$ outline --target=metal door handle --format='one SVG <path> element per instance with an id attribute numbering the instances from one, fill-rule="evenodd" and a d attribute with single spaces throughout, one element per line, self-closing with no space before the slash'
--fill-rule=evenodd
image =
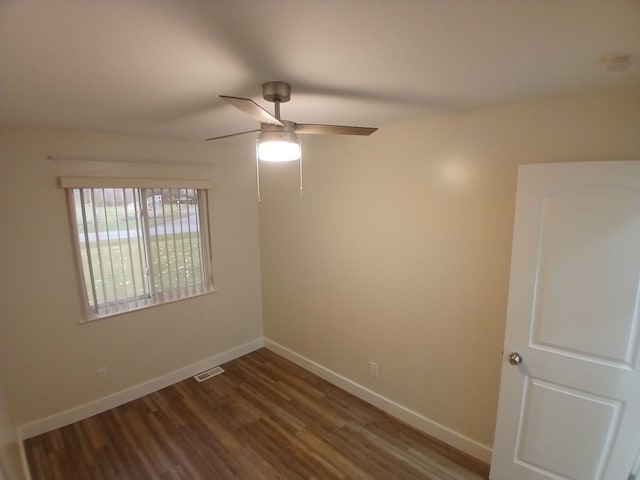
<path id="1" fill-rule="evenodd" d="M 522 363 L 523 359 L 521 355 L 520 354 L 516 352 L 512 352 L 509 356 L 509 363 L 512 365 L 516 366 Z"/>

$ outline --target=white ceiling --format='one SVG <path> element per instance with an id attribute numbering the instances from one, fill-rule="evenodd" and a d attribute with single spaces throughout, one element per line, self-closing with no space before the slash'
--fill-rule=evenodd
<path id="1" fill-rule="evenodd" d="M 259 125 L 219 99 L 218 94 L 249 97 L 271 110 L 261 97 L 261 82 L 284 79 L 293 85 L 292 101 L 282 106 L 282 117 L 299 122 L 375 126 L 437 114 L 503 103 L 640 84 L 640 1 L 634 0 L 154 0 L 3 0 L 0 4 L 0 123 L 6 125 L 73 128 L 172 138 L 199 139 L 255 128 Z M 622 72 L 605 72 L 598 58 L 616 51 L 632 55 L 632 68 Z"/>

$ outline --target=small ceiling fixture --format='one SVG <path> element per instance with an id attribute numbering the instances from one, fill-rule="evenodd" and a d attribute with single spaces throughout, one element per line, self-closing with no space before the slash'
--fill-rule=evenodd
<path id="1" fill-rule="evenodd" d="M 264 99 L 275 104 L 274 115 L 265 110 L 249 98 L 245 98 L 220 95 L 223 100 L 260 122 L 260 129 L 253 130 L 210 138 L 206 140 L 214 140 L 254 132 L 261 132 L 256 142 L 256 169 L 258 198 L 260 202 L 260 188 L 259 161 L 280 162 L 299 161 L 300 169 L 300 196 L 303 192 L 302 179 L 302 153 L 301 144 L 298 134 L 329 134 L 352 135 L 369 135 L 375 132 L 378 128 L 334 125 L 310 124 L 299 124 L 292 121 L 280 119 L 280 104 L 290 101 L 291 95 L 291 86 L 287 83 L 279 81 L 270 81 L 262 85 Z"/>
<path id="2" fill-rule="evenodd" d="M 613 72 L 624 71 L 629 69 L 631 65 L 631 59 L 630 55 L 621 53 L 612 53 L 614 54 L 609 54 L 602 57 L 599 60 L 603 67 L 606 71 Z"/>

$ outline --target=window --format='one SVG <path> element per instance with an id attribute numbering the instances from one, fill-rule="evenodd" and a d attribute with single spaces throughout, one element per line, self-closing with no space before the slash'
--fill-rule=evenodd
<path id="1" fill-rule="evenodd" d="M 194 182 L 138 181 L 145 186 L 134 186 L 136 181 L 113 180 L 75 178 L 61 178 L 61 184 L 67 191 L 86 312 L 88 320 L 213 292 L 210 268 L 211 262 L 207 204 L 207 190 Z"/>

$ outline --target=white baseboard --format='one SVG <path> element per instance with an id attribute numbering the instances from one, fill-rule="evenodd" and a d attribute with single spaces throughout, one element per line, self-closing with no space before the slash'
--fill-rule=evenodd
<path id="1" fill-rule="evenodd" d="M 249 353 L 263 347 L 263 339 L 260 338 L 213 356 L 143 383 L 99 399 L 18 427 L 19 440 L 23 440 L 65 426 L 111 409 L 179 382 L 196 374 Z"/>
<path id="2" fill-rule="evenodd" d="M 419 430 L 444 442 L 453 447 L 489 464 L 490 464 L 492 451 L 490 447 L 472 439 L 393 401 L 317 363 L 265 337 L 263 345 L 267 348 L 363 400 L 375 406 Z"/>
<path id="3" fill-rule="evenodd" d="M 490 464 L 492 451 L 490 447 L 474 440 L 391 400 L 267 338 L 260 338 L 212 356 L 206 359 L 127 389 L 99 399 L 18 427 L 19 444 L 26 439 L 70 424 L 111 409 L 179 382 L 196 374 L 252 352 L 264 346 L 324 379 L 414 427 L 468 454 Z M 20 452 L 24 460 L 24 449 Z"/>

